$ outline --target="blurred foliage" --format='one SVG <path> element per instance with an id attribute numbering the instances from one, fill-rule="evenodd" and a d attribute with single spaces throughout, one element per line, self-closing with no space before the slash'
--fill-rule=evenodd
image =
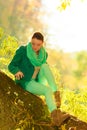
<path id="1" fill-rule="evenodd" d="M 87 122 L 87 88 L 82 89 L 80 88 L 81 89 L 76 89 L 73 91 L 72 91 L 69 89 L 63 89 L 62 92 L 62 103 L 61 108 L 62 110 L 67 112 L 79 118 L 79 119 L 84 121 Z"/>
<path id="2" fill-rule="evenodd" d="M 35 0 L 37 1 L 33 0 L 9 0 L 4 2 L 3 0 L 0 0 L 0 26 L 5 29 L 7 33 L 11 34 L 11 35 L 16 37 L 18 39 L 23 42 L 26 42 L 31 34 L 36 31 L 40 31 L 42 32 L 46 31 L 43 29 L 46 27 L 43 23 L 42 18 L 43 17 L 43 13 L 45 13 L 46 12 L 41 9 L 42 5 L 42 4 L 41 0 Z M 36 24 L 37 22 L 37 26 Z"/>
<path id="3" fill-rule="evenodd" d="M 76 71 L 75 72 L 75 76 L 78 78 L 82 78 L 82 76 L 87 74 L 87 52 L 85 51 L 81 51 L 77 53 L 76 56 L 76 60 L 78 64 L 77 63 L 78 66 Z"/>
<path id="4" fill-rule="evenodd" d="M 58 6 L 58 10 L 62 11 L 66 9 L 68 5 L 69 7 L 71 3 L 71 0 L 60 0 L 60 6 Z"/>
<path id="5" fill-rule="evenodd" d="M 48 60 L 49 64 L 55 66 L 58 70 L 61 76 L 61 86 L 64 88 L 68 88 L 72 89 L 72 90 L 76 88 L 80 88 L 87 87 L 86 79 L 87 79 L 87 53 L 86 51 L 82 51 L 75 53 L 65 53 L 61 51 L 57 51 L 50 49 L 47 50 L 49 55 Z"/>
<path id="6" fill-rule="evenodd" d="M 8 71 L 7 66 L 12 58 L 14 54 L 14 53 L 16 50 L 18 46 L 18 41 L 14 36 L 6 35 L 3 29 L 1 27 L 0 30 L 0 69 L 7 73 L 11 76 L 11 75 Z"/>
<path id="7" fill-rule="evenodd" d="M 26 43 L 29 39 L 32 34 L 36 31 L 39 31 L 46 35 L 48 35 L 50 35 L 46 33 L 48 33 L 48 26 L 50 25 L 48 25 L 44 22 L 43 17 L 45 16 L 49 17 L 49 15 L 43 7 L 44 7 L 43 2 L 43 0 L 9 0 L 4 2 L 3 0 L 0 0 L 0 27 L 4 28 L 6 32 L 7 33 L 13 36 L 14 36 L 23 43 Z M 74 0 L 60 0 L 60 5 L 58 6 L 58 10 L 62 11 L 67 9 L 71 4 L 71 2 Z M 85 1 L 83 0 L 78 0 L 81 1 Z M 46 41 L 48 38 L 48 36 L 47 37 Z"/>
<path id="8" fill-rule="evenodd" d="M 60 11 L 63 11 L 67 9 L 67 7 L 71 6 L 71 4 L 73 0 L 60 0 L 60 5 L 56 8 Z M 79 0 L 80 2 L 84 2 L 86 0 Z"/>

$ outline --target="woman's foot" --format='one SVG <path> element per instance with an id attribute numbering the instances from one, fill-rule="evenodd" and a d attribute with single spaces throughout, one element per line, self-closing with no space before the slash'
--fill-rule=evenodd
<path id="1" fill-rule="evenodd" d="M 64 121 L 70 117 L 70 116 L 71 115 L 62 113 L 60 109 L 52 111 L 51 115 L 52 121 L 52 125 L 55 126 L 60 126 L 63 122 Z"/>

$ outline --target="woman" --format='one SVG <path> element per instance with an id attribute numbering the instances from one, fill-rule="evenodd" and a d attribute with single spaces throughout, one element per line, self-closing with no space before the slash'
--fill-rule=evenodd
<path id="1" fill-rule="evenodd" d="M 60 109 L 58 109 L 56 108 L 60 106 L 59 91 L 57 90 L 57 86 L 56 84 L 52 73 L 49 67 L 49 66 L 46 61 L 48 56 L 47 51 L 46 53 L 44 46 L 43 48 L 44 39 L 43 35 L 39 32 L 35 32 L 37 33 L 34 33 L 31 39 L 31 43 L 30 41 L 26 46 L 22 46 L 18 48 L 13 58 L 8 67 L 9 71 L 13 74 L 14 74 L 16 83 L 19 84 L 20 84 L 21 87 L 26 90 L 33 94 L 37 95 L 41 95 L 45 96 L 45 99 L 49 110 L 51 114 L 51 119 L 52 117 L 53 124 L 58 126 L 62 124 L 61 123 L 69 117 L 69 115 L 61 112 Z M 46 81 L 47 81 L 49 86 L 46 86 L 45 80 Z M 55 99 L 53 98 L 55 97 Z M 53 96 L 54 94 L 54 97 Z"/>

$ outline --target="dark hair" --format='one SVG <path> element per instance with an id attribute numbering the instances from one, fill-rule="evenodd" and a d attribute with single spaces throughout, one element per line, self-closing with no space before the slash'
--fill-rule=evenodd
<path id="1" fill-rule="evenodd" d="M 35 32 L 32 37 L 33 40 L 33 38 L 37 38 L 37 39 L 42 41 L 43 43 L 44 39 L 43 35 L 39 32 Z"/>

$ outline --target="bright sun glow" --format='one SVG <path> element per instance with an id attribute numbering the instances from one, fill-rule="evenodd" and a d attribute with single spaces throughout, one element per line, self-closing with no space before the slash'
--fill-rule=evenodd
<path id="1" fill-rule="evenodd" d="M 84 0 L 84 2 L 82 2 L 79 0 L 72 0 L 71 5 L 72 6 L 65 8 L 67 9 L 61 12 L 58 10 L 57 9 L 58 3 L 59 5 L 59 0 L 43 0 L 43 2 L 45 6 L 45 8 L 49 14 L 49 17 L 47 16 L 44 17 L 44 21 L 45 21 L 49 28 L 47 32 L 49 35 L 49 39 L 48 39 L 50 44 L 52 48 L 57 48 L 57 47 L 61 49 L 66 52 L 73 52 L 83 50 L 87 50 L 87 18 L 87 0 Z"/>

